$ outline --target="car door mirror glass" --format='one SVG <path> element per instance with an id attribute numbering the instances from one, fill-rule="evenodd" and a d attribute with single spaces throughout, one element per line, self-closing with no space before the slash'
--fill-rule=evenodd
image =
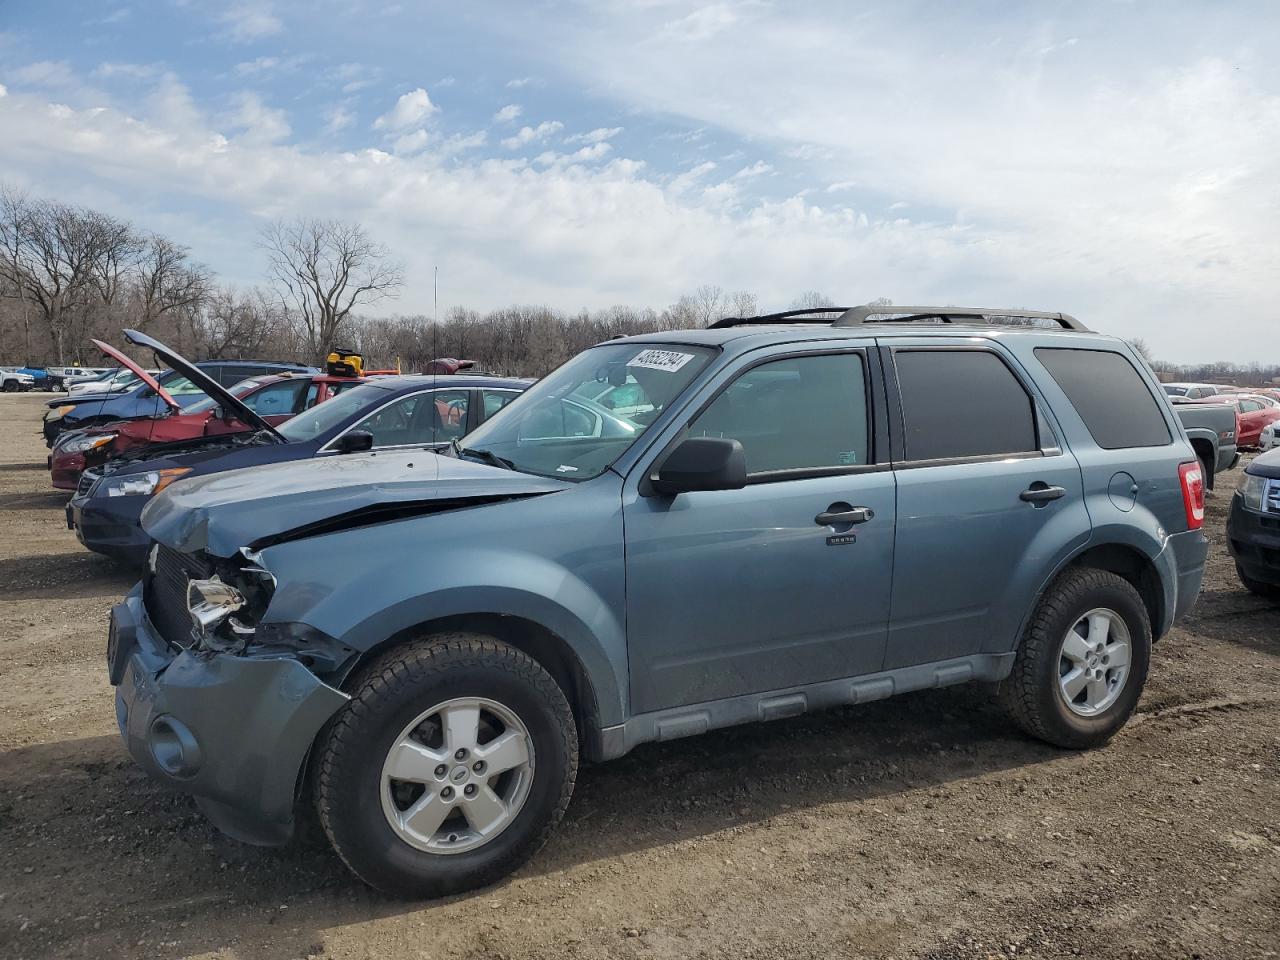
<path id="1" fill-rule="evenodd" d="M 653 490 L 661 495 L 676 495 L 683 492 L 733 490 L 745 487 L 747 480 L 746 459 L 742 444 L 734 439 L 711 437 L 691 437 L 682 441 L 665 459 L 651 483 Z"/>
<path id="2" fill-rule="evenodd" d="M 360 452 L 369 450 L 373 447 L 374 437 L 370 432 L 362 430 L 353 430 L 341 436 L 336 445 L 337 452 L 341 454 Z"/>

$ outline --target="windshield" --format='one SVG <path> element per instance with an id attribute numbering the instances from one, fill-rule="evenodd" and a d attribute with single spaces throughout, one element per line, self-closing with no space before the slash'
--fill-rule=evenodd
<path id="1" fill-rule="evenodd" d="M 332 429 L 373 404 L 390 399 L 393 395 L 390 391 L 372 384 L 362 384 L 348 390 L 299 414 L 277 427 L 277 431 L 291 442 L 311 440 Z"/>
<path id="2" fill-rule="evenodd" d="M 635 442 L 683 391 L 715 353 L 706 347 L 633 343 L 599 345 L 578 355 L 532 387 L 461 441 L 463 450 L 486 451 L 511 463 L 514 469 L 529 473 L 582 481 L 599 475 Z"/>
<path id="3" fill-rule="evenodd" d="M 241 398 L 252 390 L 260 386 L 261 381 L 252 379 L 246 379 L 228 388 L 228 392 L 237 398 Z M 184 413 L 198 413 L 210 411 L 217 405 L 214 399 L 206 396 L 203 400 L 198 401 L 186 407 Z M 189 383 L 184 377 L 182 382 Z M 165 389 L 170 389 L 167 384 Z"/>
<path id="4" fill-rule="evenodd" d="M 1179 386 L 1164 385 L 1164 389 L 1167 394 L 1171 396 L 1185 396 L 1188 392 L 1188 388 Z"/>

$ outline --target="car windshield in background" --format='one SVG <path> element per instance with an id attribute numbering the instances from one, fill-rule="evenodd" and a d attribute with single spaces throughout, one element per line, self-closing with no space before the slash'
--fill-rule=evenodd
<path id="1" fill-rule="evenodd" d="M 166 379 L 161 379 L 160 381 L 165 390 L 173 397 L 192 395 L 203 395 L 205 390 L 191 382 L 186 376 L 176 375 Z"/>
<path id="2" fill-rule="evenodd" d="M 675 401 L 715 353 L 708 347 L 622 343 L 601 345 L 581 353 L 539 382 L 461 441 L 461 450 L 489 453 L 510 463 L 518 471 L 573 480 L 586 480 L 601 474 Z"/>
<path id="3" fill-rule="evenodd" d="M 238 398 L 242 397 L 260 385 L 261 381 L 254 379 L 245 379 L 227 389 L 229 393 Z M 212 398 L 207 397 L 204 399 L 196 402 L 185 408 L 184 413 L 202 413 L 213 409 L 216 405 L 216 401 Z"/>
<path id="4" fill-rule="evenodd" d="M 1166 385 L 1165 384 L 1164 389 L 1167 394 L 1171 396 L 1186 396 L 1189 388 Z"/>
<path id="5" fill-rule="evenodd" d="M 379 402 L 391 399 L 393 395 L 390 391 L 373 384 L 363 384 L 344 391 L 335 397 L 298 414 L 276 428 L 277 432 L 293 443 L 311 440 L 334 428 L 352 416 Z"/>

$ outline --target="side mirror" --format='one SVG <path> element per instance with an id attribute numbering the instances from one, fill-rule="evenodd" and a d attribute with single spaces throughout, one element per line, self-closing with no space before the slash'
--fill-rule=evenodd
<path id="1" fill-rule="evenodd" d="M 690 437 L 681 442 L 665 459 L 650 482 L 654 492 L 664 495 L 675 495 L 686 492 L 742 489 L 746 485 L 747 475 L 744 449 L 738 440 L 713 437 Z"/>
<path id="2" fill-rule="evenodd" d="M 344 454 L 366 451 L 373 447 L 374 439 L 370 431 L 354 430 L 343 435 L 339 440 L 336 447 L 337 453 Z"/>

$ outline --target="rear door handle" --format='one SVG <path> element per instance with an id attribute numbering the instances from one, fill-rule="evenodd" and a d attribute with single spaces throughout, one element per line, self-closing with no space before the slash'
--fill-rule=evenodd
<path id="1" fill-rule="evenodd" d="M 1067 494 L 1065 488 L 1057 486 L 1051 486 L 1038 481 L 1028 489 L 1023 491 L 1020 495 L 1020 500 L 1037 505 L 1043 505 L 1061 498 Z"/>
<path id="2" fill-rule="evenodd" d="M 855 507 L 848 510 L 835 512 L 829 511 L 818 514 L 815 518 L 815 523 L 821 526 L 844 524 L 859 524 L 867 522 L 874 517 L 874 512 L 868 507 Z"/>

